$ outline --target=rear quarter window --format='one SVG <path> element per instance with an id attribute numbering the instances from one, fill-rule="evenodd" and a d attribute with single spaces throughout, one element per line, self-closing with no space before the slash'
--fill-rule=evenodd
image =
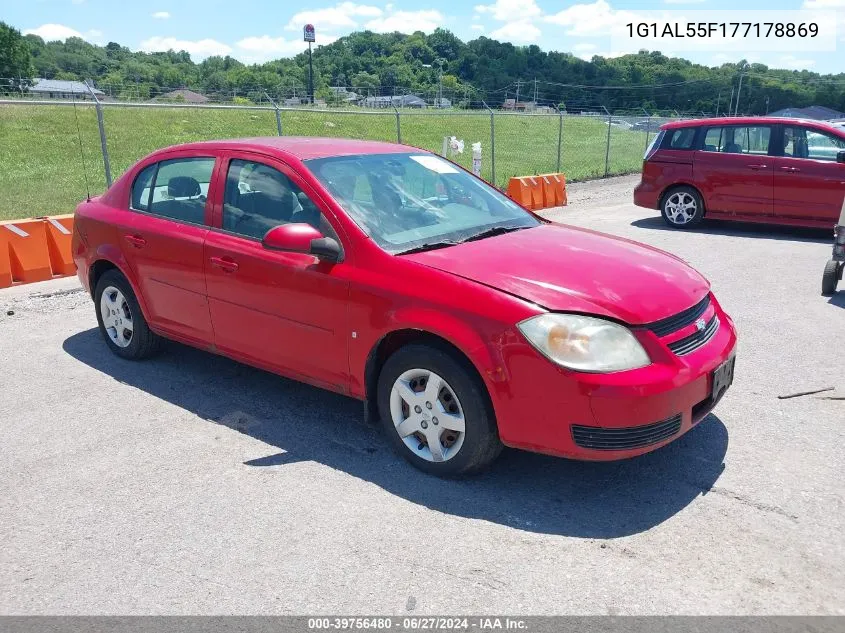
<path id="1" fill-rule="evenodd" d="M 692 149 L 694 142 L 697 128 L 679 128 L 667 133 L 664 148 L 678 150 L 688 150 Z"/>

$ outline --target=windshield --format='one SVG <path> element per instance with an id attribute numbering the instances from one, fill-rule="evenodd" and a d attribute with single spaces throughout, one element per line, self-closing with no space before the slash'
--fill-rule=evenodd
<path id="1" fill-rule="evenodd" d="M 489 231 L 493 233 L 537 226 L 541 222 L 491 186 L 435 155 L 410 153 L 334 157 L 308 160 L 306 164 L 355 222 L 388 252 L 397 253 L 456 243 Z"/>

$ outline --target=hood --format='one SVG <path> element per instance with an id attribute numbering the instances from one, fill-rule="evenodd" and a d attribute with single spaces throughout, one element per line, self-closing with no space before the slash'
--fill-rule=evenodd
<path id="1" fill-rule="evenodd" d="M 551 311 L 567 311 L 603 315 L 635 325 L 649 323 L 678 313 L 700 301 L 709 290 L 709 284 L 703 276 L 677 257 L 646 245 L 589 230 L 554 224 L 540 226 L 449 247 L 403 256 L 412 261 L 475 281 L 535 303 Z"/>

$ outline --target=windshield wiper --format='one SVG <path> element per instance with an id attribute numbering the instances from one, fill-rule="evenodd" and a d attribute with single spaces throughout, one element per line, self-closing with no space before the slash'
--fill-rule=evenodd
<path id="1" fill-rule="evenodd" d="M 395 253 L 398 255 L 402 255 L 415 253 L 438 249 L 456 245 L 461 243 L 460 241 L 448 240 L 444 240 L 442 241 L 430 242 Z"/>
<path id="2" fill-rule="evenodd" d="M 507 233 L 523 229 L 529 227 L 521 226 L 495 226 L 470 236 L 461 240 L 461 243 L 473 241 L 482 239 L 493 236 Z"/>

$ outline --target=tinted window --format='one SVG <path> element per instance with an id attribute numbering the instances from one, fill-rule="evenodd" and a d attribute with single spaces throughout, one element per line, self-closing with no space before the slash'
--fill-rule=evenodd
<path id="1" fill-rule="evenodd" d="M 695 136 L 696 128 L 683 128 L 674 130 L 672 133 L 668 143 L 668 148 L 673 149 L 691 149 L 692 147 Z"/>
<path id="2" fill-rule="evenodd" d="M 837 155 L 839 151 L 845 150 L 845 141 L 834 135 L 807 128 L 787 125 L 784 129 L 784 155 L 796 158 L 806 158 L 819 160 L 836 161 Z"/>
<path id="3" fill-rule="evenodd" d="M 262 163 L 237 159 L 230 162 L 224 196 L 223 229 L 245 236 L 260 239 L 273 227 L 286 223 L 308 223 L 325 234 L 332 235 L 331 229 L 312 200 L 286 176 L 276 169 Z"/>
<path id="4" fill-rule="evenodd" d="M 398 253 L 435 242 L 451 242 L 469 238 L 491 229 L 513 229 L 537 226 L 540 222 L 497 190 L 439 157 L 428 154 L 375 154 L 369 155 L 336 157 L 308 160 L 307 165 L 354 221 L 388 252 Z"/>
<path id="5" fill-rule="evenodd" d="M 138 210 L 147 211 L 149 207 L 149 200 L 152 181 L 158 164 L 152 164 L 140 172 L 133 185 L 131 196 L 131 208 Z"/>
<path id="6" fill-rule="evenodd" d="M 767 126 L 729 126 L 725 127 L 708 128 L 705 135 L 702 151 L 742 154 L 751 154 L 764 155 L 768 153 L 771 134 L 771 128 Z"/>
<path id="7" fill-rule="evenodd" d="M 203 224 L 205 220 L 205 209 L 208 191 L 215 160 L 214 158 L 186 158 L 159 162 L 155 176 L 150 203 L 147 210 L 152 213 L 188 223 Z"/>

